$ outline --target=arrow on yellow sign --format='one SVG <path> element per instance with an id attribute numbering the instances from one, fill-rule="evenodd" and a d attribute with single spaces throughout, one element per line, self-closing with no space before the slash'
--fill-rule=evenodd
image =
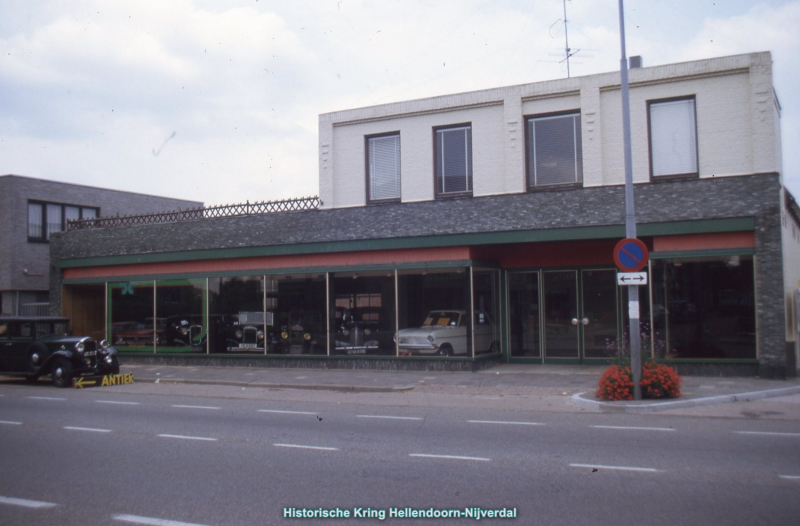
<path id="1" fill-rule="evenodd" d="M 95 380 L 88 380 L 82 377 L 73 380 L 73 385 L 78 388 L 82 388 L 86 386 L 96 385 L 97 381 Z"/>

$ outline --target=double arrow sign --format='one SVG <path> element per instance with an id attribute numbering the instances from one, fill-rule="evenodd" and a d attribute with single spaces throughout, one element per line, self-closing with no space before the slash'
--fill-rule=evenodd
<path id="1" fill-rule="evenodd" d="M 647 278 L 647 272 L 617 272 L 617 281 L 618 285 L 626 286 L 637 285 L 645 285 L 648 283 Z"/>

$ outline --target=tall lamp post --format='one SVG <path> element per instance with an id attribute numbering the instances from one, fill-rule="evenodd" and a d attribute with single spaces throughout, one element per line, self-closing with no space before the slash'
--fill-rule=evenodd
<path id="1" fill-rule="evenodd" d="M 631 145 L 630 112 L 628 70 L 628 63 L 626 54 L 623 0 L 618 0 L 619 12 L 620 38 L 621 53 L 620 64 L 623 131 L 624 147 L 626 224 L 626 238 L 636 238 L 636 224 L 634 206 Z M 639 323 L 640 314 L 638 285 L 626 287 L 628 294 L 629 328 L 631 368 L 635 400 L 642 400 L 642 395 L 640 383 L 642 374 L 641 361 L 641 345 Z"/>

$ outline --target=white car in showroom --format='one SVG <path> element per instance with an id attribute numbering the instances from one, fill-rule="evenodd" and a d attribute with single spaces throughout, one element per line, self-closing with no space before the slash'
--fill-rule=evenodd
<path id="1" fill-rule="evenodd" d="M 400 354 L 447 356 L 471 355 L 467 346 L 468 315 L 466 311 L 460 310 L 437 310 L 429 313 L 421 327 L 417 328 L 408 328 L 400 330 L 397 335 Z M 495 337 L 493 325 L 487 313 L 480 311 L 475 311 L 474 333 L 476 353 L 499 351 L 499 345 Z"/>

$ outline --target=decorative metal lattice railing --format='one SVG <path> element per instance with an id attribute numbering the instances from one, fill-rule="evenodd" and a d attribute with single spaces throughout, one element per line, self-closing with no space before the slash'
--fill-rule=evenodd
<path id="1" fill-rule="evenodd" d="M 101 217 L 92 219 L 74 220 L 68 221 L 68 231 L 100 228 L 110 228 L 122 226 L 168 223 L 214 218 L 236 217 L 295 211 L 317 210 L 322 203 L 318 196 L 293 199 L 237 204 L 198 208 L 147 214 L 121 216 Z"/>

